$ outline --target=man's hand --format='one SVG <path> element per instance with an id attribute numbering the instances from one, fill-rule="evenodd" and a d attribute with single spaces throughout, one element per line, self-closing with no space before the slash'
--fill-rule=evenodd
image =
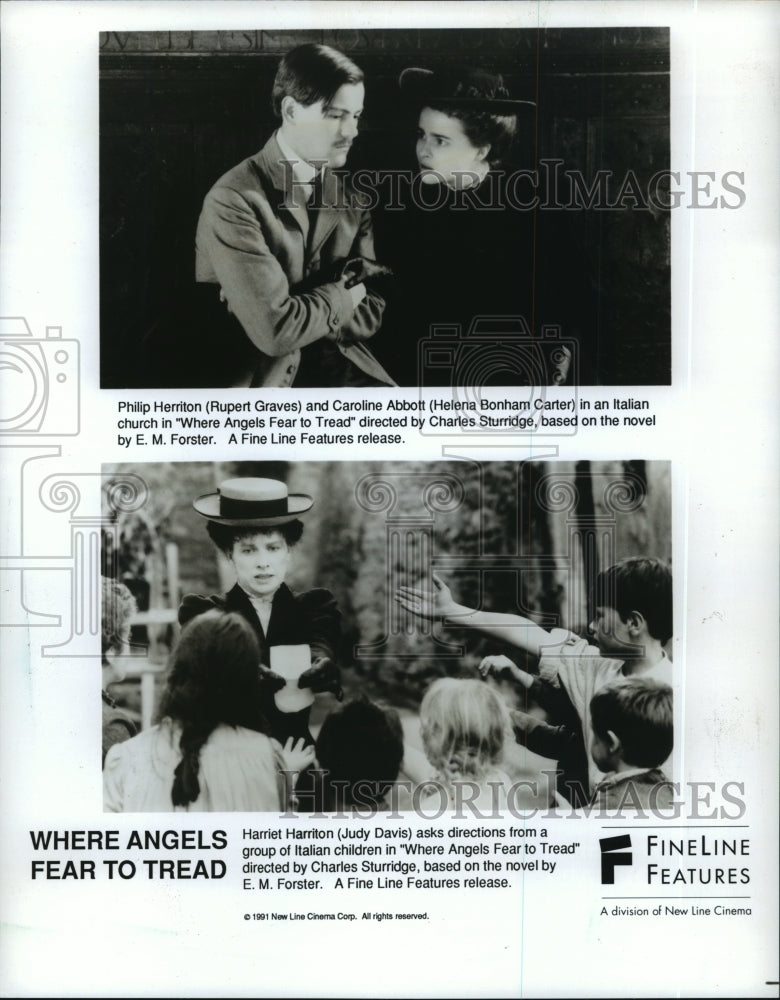
<path id="1" fill-rule="evenodd" d="M 343 698 L 343 693 L 340 683 L 339 670 L 330 658 L 324 657 L 318 657 L 312 661 L 312 666 L 302 673 L 298 680 L 298 688 L 308 688 L 314 693 L 332 692 L 340 702 Z"/>
<path id="2" fill-rule="evenodd" d="M 373 260 L 363 257 L 354 257 L 344 262 L 341 275 L 346 281 L 346 287 L 350 288 L 359 283 L 372 282 L 377 279 L 389 277 L 393 275 L 392 269 Z"/>
<path id="3" fill-rule="evenodd" d="M 464 613 L 468 610 L 456 604 L 448 587 L 436 574 L 432 574 L 432 588 L 423 589 L 406 587 L 400 587 L 397 591 L 395 597 L 396 602 L 409 612 L 422 618 L 429 619 Z"/>

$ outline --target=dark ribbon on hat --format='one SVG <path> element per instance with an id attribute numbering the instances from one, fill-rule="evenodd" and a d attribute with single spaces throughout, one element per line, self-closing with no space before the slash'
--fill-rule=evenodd
<path id="1" fill-rule="evenodd" d="M 220 494 L 220 516 L 227 518 L 252 518 L 271 517 L 285 515 L 289 512 L 288 507 L 288 496 L 267 500 L 250 500 L 230 498 Z"/>

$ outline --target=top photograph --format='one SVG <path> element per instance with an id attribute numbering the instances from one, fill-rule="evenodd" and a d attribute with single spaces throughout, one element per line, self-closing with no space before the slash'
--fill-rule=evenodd
<path id="1" fill-rule="evenodd" d="M 675 181 L 670 174 L 669 30 L 662 27 L 621 28 L 106 32 L 100 34 L 100 315 L 102 388 L 310 388 L 669 385 L 671 381 L 670 233 Z"/>

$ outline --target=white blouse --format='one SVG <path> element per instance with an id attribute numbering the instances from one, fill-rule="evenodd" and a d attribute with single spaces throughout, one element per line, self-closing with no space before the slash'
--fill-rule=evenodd
<path id="1" fill-rule="evenodd" d="M 180 727 L 166 720 L 128 740 L 111 747 L 107 755 L 103 775 L 105 812 L 177 812 L 280 811 L 281 798 L 279 768 L 283 766 L 269 737 L 245 728 L 220 725 L 212 732 L 199 754 L 199 775 L 200 793 L 197 799 L 186 806 L 174 806 L 171 799 L 174 772 L 182 757 L 179 747 Z"/>

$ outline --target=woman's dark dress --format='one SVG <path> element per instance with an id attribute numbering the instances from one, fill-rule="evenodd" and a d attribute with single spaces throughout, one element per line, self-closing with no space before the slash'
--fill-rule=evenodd
<path id="1" fill-rule="evenodd" d="M 565 342 L 580 341 L 587 308 L 585 262 L 575 254 L 570 222 L 561 211 L 524 210 L 511 206 L 530 198 L 528 183 L 507 191 L 512 182 L 502 171 L 490 171 L 478 187 L 457 192 L 442 186 L 409 185 L 401 194 L 404 208 L 374 212 L 378 260 L 392 267 L 396 278 L 380 334 L 371 345 L 400 386 L 462 386 L 548 384 L 558 383 L 556 337 L 544 337 L 542 327 L 558 326 Z M 571 358 L 565 382 L 571 385 L 579 359 Z"/>
<path id="2" fill-rule="evenodd" d="M 178 613 L 179 622 L 183 625 L 198 615 L 214 609 L 241 614 L 254 629 L 260 645 L 261 663 L 270 665 L 270 646 L 308 644 L 311 648 L 312 659 L 324 657 L 336 663 L 340 639 L 340 612 L 332 593 L 323 589 L 315 589 L 295 595 L 285 584 L 281 585 L 274 596 L 267 634 L 263 630 L 255 609 L 245 591 L 237 584 L 225 595 L 214 595 L 207 597 L 191 594 L 184 597 Z M 308 727 L 310 706 L 298 712 L 282 713 L 276 706 L 273 693 L 262 683 L 261 701 L 269 734 L 283 745 L 288 738 L 303 739 L 307 746 L 314 742 Z"/>

